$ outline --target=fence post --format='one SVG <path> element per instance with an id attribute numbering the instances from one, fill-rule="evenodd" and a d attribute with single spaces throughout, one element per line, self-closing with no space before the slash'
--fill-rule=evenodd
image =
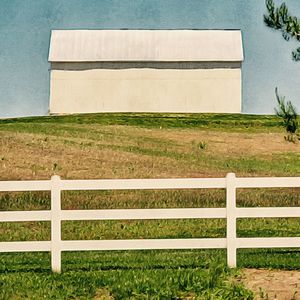
<path id="1" fill-rule="evenodd" d="M 53 272 L 60 273 L 61 271 L 61 199 L 60 176 L 55 175 L 51 177 L 51 267 Z"/>
<path id="2" fill-rule="evenodd" d="M 237 250 L 236 243 L 236 186 L 235 179 L 236 177 L 234 173 L 228 173 L 226 177 L 226 193 L 227 227 L 227 263 L 230 268 L 235 268 L 237 264 L 236 261 L 236 254 Z"/>

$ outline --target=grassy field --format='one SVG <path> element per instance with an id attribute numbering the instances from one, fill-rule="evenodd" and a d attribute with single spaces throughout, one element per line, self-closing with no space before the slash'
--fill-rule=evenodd
<path id="1" fill-rule="evenodd" d="M 100 114 L 90 115 L 14 119 L 0 120 L 0 180 L 49 179 L 51 175 L 58 174 L 65 179 L 116 178 L 223 177 L 228 172 L 234 172 L 239 176 L 300 176 L 300 144 L 284 142 L 284 131 L 280 126 L 280 120 L 272 116 L 226 115 L 194 114 L 189 115 L 129 114 Z M 137 251 L 70 253 L 63 253 L 63 273 L 59 275 L 50 273 L 50 257 L 48 253 L 29 254 L 0 254 L 0 299 L 39 299 L 43 298 L 70 299 L 252 299 L 252 293 L 239 284 L 238 271 L 225 268 L 226 252 L 222 250 L 186 251 Z M 108 239 L 225 237 L 226 227 L 224 220 L 209 220 L 87 221 L 63 222 L 63 239 Z M 199 207 L 225 207 L 225 190 L 172 190 L 168 191 L 142 191 L 63 192 L 63 209 Z M 300 249 L 281 249 L 273 250 L 238 250 L 238 267 L 263 268 L 300 269 Z M 238 237 L 299 236 L 300 227 L 298 218 L 248 219 L 238 220 Z M 245 189 L 238 191 L 237 200 L 239 206 L 300 206 L 300 189 Z M 17 223 L 0 223 L 0 241 L 39 240 L 50 240 L 50 224 L 46 222 L 21 222 Z M 46 192 L 31 193 L 0 193 L 0 210 L 23 210 L 50 209 L 50 195 Z"/>

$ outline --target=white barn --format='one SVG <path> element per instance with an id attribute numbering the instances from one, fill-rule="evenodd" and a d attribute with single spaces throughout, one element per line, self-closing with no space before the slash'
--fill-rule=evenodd
<path id="1" fill-rule="evenodd" d="M 50 95 L 50 114 L 75 113 L 112 112 L 185 112 L 194 113 L 203 112 L 226 113 L 241 113 L 242 91 L 242 84 L 241 67 L 243 59 L 243 52 L 241 31 L 237 30 L 53 30 L 51 36 L 49 58 L 51 64 Z"/>

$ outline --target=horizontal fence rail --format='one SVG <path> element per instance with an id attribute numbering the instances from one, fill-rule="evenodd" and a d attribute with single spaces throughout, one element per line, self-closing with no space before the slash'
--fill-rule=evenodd
<path id="1" fill-rule="evenodd" d="M 236 238 L 236 218 L 259 218 L 300 217 L 300 207 L 276 207 L 242 208 L 236 207 L 236 188 L 269 188 L 300 187 L 300 177 L 265 178 L 236 178 L 234 173 L 230 173 L 224 178 L 161 179 L 123 179 L 101 180 L 61 180 L 59 176 L 52 176 L 51 180 L 35 181 L 0 181 L 0 191 L 4 192 L 37 191 L 51 191 L 51 210 L 39 211 L 0 211 L 0 222 L 51 221 L 51 241 L 0 242 L 0 252 L 27 252 L 42 251 L 51 252 L 51 264 L 53 272 L 61 272 L 61 251 L 69 251 L 114 250 L 177 249 L 216 249 L 223 248 L 227 249 L 227 262 L 229 267 L 236 267 L 237 248 L 300 248 L 300 237 L 256 238 Z M 163 239 L 113 240 L 84 240 L 74 241 L 61 239 L 61 222 L 69 220 L 138 220 L 161 219 L 206 219 L 209 218 L 222 218 L 227 220 L 227 231 L 226 238 Z M 155 189 L 226 189 L 226 208 L 179 208 L 147 209 L 63 210 L 61 208 L 61 191 L 74 190 L 152 190 Z"/>

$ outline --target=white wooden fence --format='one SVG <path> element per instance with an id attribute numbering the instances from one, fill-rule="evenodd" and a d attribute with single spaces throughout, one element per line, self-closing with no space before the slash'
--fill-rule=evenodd
<path id="1" fill-rule="evenodd" d="M 112 250 L 163 249 L 200 249 L 227 248 L 227 261 L 229 267 L 236 267 L 236 248 L 285 248 L 300 247 L 300 237 L 274 238 L 236 238 L 236 218 L 280 217 L 300 217 L 300 207 L 260 208 L 236 208 L 236 188 L 265 188 L 300 187 L 300 177 L 264 178 L 236 178 L 234 173 L 230 173 L 224 178 L 174 179 L 140 179 L 94 180 L 61 180 L 59 176 L 53 176 L 51 180 L 37 181 L 0 181 L 0 191 L 51 191 L 51 211 L 18 211 L 0 212 L 0 222 L 35 221 L 51 221 L 51 241 L 0 242 L 0 252 L 18 252 L 51 251 L 51 257 L 52 271 L 61 272 L 61 251 Z M 61 240 L 61 220 L 105 220 L 168 219 L 185 219 L 213 218 L 225 218 L 227 222 L 227 238 L 162 239 L 114 240 Z M 66 190 L 130 190 L 137 189 L 141 190 L 154 189 L 203 189 L 215 188 L 226 189 L 226 208 L 184 208 L 162 209 L 125 209 L 91 210 L 61 210 L 61 191 Z"/>

